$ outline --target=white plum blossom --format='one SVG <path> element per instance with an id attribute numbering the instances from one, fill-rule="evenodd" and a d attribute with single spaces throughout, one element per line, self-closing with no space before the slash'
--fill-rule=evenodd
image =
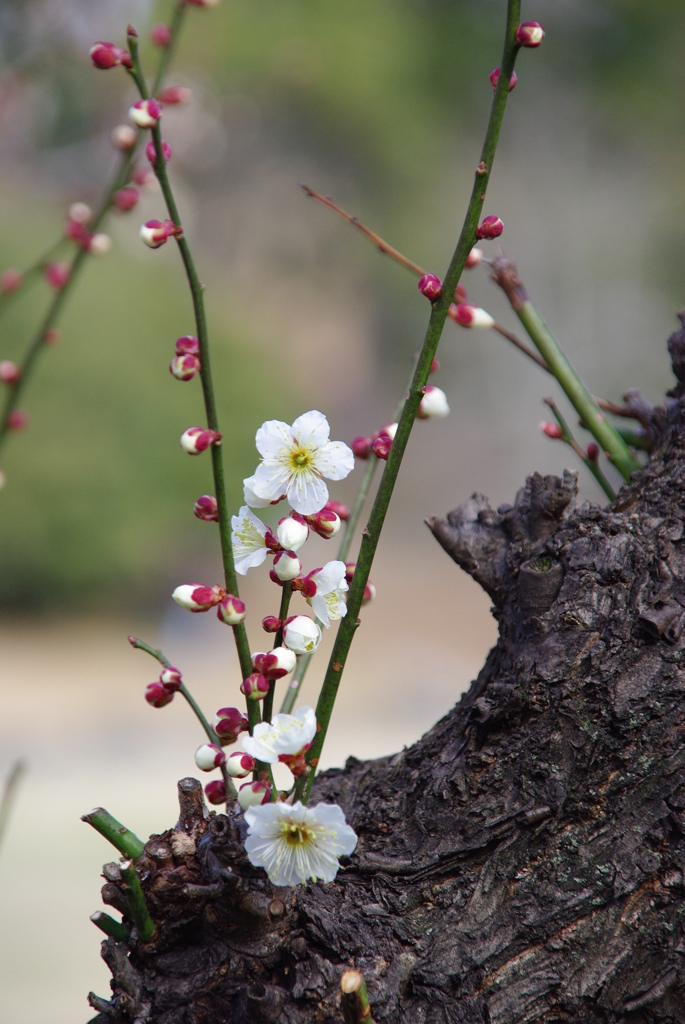
<path id="1" fill-rule="evenodd" d="M 244 750 L 257 760 L 270 764 L 278 762 L 281 755 L 289 756 L 298 754 L 310 745 L 316 733 L 317 725 L 314 709 L 305 705 L 292 714 L 276 714 L 270 723 L 262 722 L 255 725 L 252 736 L 244 736 L 243 741 Z"/>
<path id="2" fill-rule="evenodd" d="M 304 516 L 321 511 L 328 499 L 328 489 L 322 477 L 334 480 L 344 479 L 354 468 L 354 457 L 350 448 L 342 442 L 329 440 L 330 429 L 326 417 L 319 411 L 313 410 L 298 417 L 291 426 L 279 420 L 266 421 L 256 432 L 256 445 L 262 460 L 253 476 L 244 481 L 245 488 L 257 499 L 268 503 L 278 500 L 284 493 L 293 509 Z"/>
<path id="3" fill-rule="evenodd" d="M 316 584 L 316 593 L 306 599 L 319 620 L 327 629 L 330 625 L 331 620 L 338 620 L 345 616 L 347 611 L 346 605 L 342 595 L 349 589 L 346 579 L 346 567 L 343 561 L 330 561 L 321 569 L 309 574 L 310 579 Z"/>
<path id="4" fill-rule="evenodd" d="M 331 882 L 337 874 L 340 856 L 351 854 L 356 847 L 357 837 L 352 828 L 346 823 L 342 809 L 338 805 L 322 803 L 312 806 L 304 806 L 298 801 L 292 806 L 280 802 L 270 803 L 248 809 L 244 815 L 249 827 L 245 847 L 250 862 L 255 866 L 264 867 L 271 882 L 277 886 L 293 886 L 308 880 Z"/>
<path id="5" fill-rule="evenodd" d="M 250 568 L 258 566 L 263 563 L 267 556 L 266 536 L 267 528 L 246 505 L 241 507 L 237 516 L 233 516 L 231 520 L 232 532 L 232 542 L 236 572 L 242 575 L 246 574 Z"/>
<path id="6" fill-rule="evenodd" d="M 279 500 L 286 495 L 279 495 L 278 499 L 261 498 L 255 494 L 253 487 L 255 480 L 255 475 L 243 480 L 244 488 L 244 500 L 246 504 L 253 508 L 263 508 L 273 504 L 277 504 Z"/>
<path id="7" fill-rule="evenodd" d="M 283 631 L 283 641 L 286 647 L 298 654 L 311 654 L 318 648 L 322 635 L 320 627 L 308 616 L 295 616 L 285 623 Z"/>

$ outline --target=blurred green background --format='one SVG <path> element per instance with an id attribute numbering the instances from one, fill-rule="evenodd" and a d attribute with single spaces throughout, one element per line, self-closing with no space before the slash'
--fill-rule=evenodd
<path id="1" fill-rule="evenodd" d="M 291 419 L 306 407 L 324 407 L 336 436 L 348 440 L 388 419 L 427 318 L 412 276 L 381 257 L 360 236 L 300 193 L 298 179 L 333 196 L 399 248 L 434 272 L 445 271 L 466 201 L 491 96 L 487 75 L 499 58 L 503 0 L 321 3 L 233 0 L 210 10 L 190 8 L 169 81 L 193 87 L 193 103 L 164 113 L 164 133 L 173 147 L 172 175 L 206 290 L 221 414 L 236 503 L 240 479 L 254 468 L 253 432 L 265 417 Z M 682 301 L 683 111 L 685 7 L 675 0 L 652 7 L 636 2 L 540 0 L 523 11 L 545 23 L 548 37 L 539 51 L 522 51 L 488 203 L 506 222 L 503 249 L 516 260 L 534 298 L 592 388 L 617 398 L 628 385 L 639 384 L 655 401 L 670 379 L 663 346 Z M 198 382 L 179 384 L 166 371 L 176 336 L 193 331 L 189 301 L 174 246 L 148 252 L 136 237 L 141 220 L 162 215 L 161 197 L 151 192 L 134 213 L 110 219 L 113 252 L 89 264 L 61 319 L 62 343 L 45 352 L 21 402 L 32 418 L 29 429 L 11 438 L 0 461 L 9 481 L 0 498 L 0 600 L 11 610 L 117 608 L 123 599 L 146 607 L 167 600 L 168 584 L 199 560 L 214 566 L 214 536 L 191 516 L 193 499 L 211 488 L 208 460 L 185 458 L 176 442 L 184 427 L 203 420 Z M 159 56 L 149 41 L 149 25 L 168 16 L 165 4 L 7 0 L 0 10 L 2 50 L 1 266 L 25 267 L 61 233 L 65 209 L 74 199 L 96 203 L 114 158 L 107 136 L 135 97 L 124 70 L 96 72 L 86 57 L 96 37 L 123 43 L 127 18 L 137 25 L 148 70 Z M 505 501 L 532 468 L 560 469 L 571 457 L 536 434 L 550 384 L 494 338 L 447 328 L 440 380 L 455 411 L 449 425 L 437 425 L 424 453 L 435 456 L 430 510 L 408 501 L 407 513 L 419 516 L 464 499 L 475 487 Z M 19 358 L 50 295 L 41 281 L 11 303 L 0 318 L 0 358 Z M 481 269 L 466 282 L 473 297 L 511 328 L 517 325 Z"/>

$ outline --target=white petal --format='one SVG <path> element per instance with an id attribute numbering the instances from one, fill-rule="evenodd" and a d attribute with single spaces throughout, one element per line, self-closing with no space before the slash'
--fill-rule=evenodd
<path id="1" fill-rule="evenodd" d="M 232 540 L 235 568 L 239 574 L 245 575 L 249 568 L 260 565 L 266 558 L 267 552 L 265 541 L 266 527 L 251 511 L 247 506 L 242 506 L 237 516 L 233 516 L 231 520 L 232 532 Z"/>
<path id="2" fill-rule="evenodd" d="M 328 489 L 324 481 L 309 471 L 293 475 L 289 481 L 286 493 L 287 499 L 293 509 L 303 515 L 310 515 L 322 510 L 328 499 Z"/>
<path id="3" fill-rule="evenodd" d="M 251 477 L 243 480 L 244 488 L 244 500 L 246 504 L 254 508 L 261 507 L 267 507 L 271 504 L 271 500 L 267 498 L 262 498 L 255 494 L 254 489 L 255 475 Z"/>
<path id="4" fill-rule="evenodd" d="M 271 420 L 264 423 L 258 430 L 256 434 L 256 446 L 262 458 L 277 458 L 283 448 L 289 449 L 293 443 L 291 427 L 283 421 Z"/>
<path id="5" fill-rule="evenodd" d="M 286 493 L 290 484 L 292 475 L 290 470 L 279 463 L 261 463 L 251 480 L 253 493 L 259 498 L 265 499 L 270 503 L 279 499 Z"/>
<path id="6" fill-rule="evenodd" d="M 344 479 L 354 468 L 354 455 L 351 449 L 341 441 L 334 441 L 328 443 L 320 448 L 316 455 L 315 462 L 316 469 L 324 476 L 329 479 L 336 480 Z"/>
<path id="7" fill-rule="evenodd" d="M 291 429 L 293 435 L 300 444 L 320 448 L 328 443 L 330 435 L 330 429 L 326 417 L 319 411 L 313 410 L 300 416 L 294 421 Z"/>

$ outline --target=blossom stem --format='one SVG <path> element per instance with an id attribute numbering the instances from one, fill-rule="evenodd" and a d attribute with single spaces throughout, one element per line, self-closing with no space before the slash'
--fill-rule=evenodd
<path id="1" fill-rule="evenodd" d="M 126 894 L 130 912 L 140 938 L 145 942 L 149 941 L 155 933 L 155 927 L 147 907 L 142 887 L 132 860 L 127 860 L 120 865 L 121 875 L 126 887 Z"/>
<path id="2" fill-rule="evenodd" d="M 123 855 L 134 860 L 141 856 L 144 850 L 144 844 L 135 834 L 123 825 L 103 808 L 96 808 L 82 816 L 81 820 L 89 824 L 113 845 Z"/>
<path id="3" fill-rule="evenodd" d="M 582 448 L 573 436 L 571 431 L 553 399 L 544 399 L 545 403 L 550 409 L 562 431 L 561 440 L 569 446 L 595 478 L 610 501 L 614 500 L 616 496 L 608 481 L 597 463 L 596 459 L 592 459 Z"/>
<path id="4" fill-rule="evenodd" d="M 128 930 L 123 923 L 116 920 L 106 913 L 101 911 L 98 911 L 90 916 L 90 920 L 107 935 L 113 938 L 115 941 L 122 942 L 127 940 L 129 936 Z"/>
<path id="5" fill-rule="evenodd" d="M 520 19 L 520 0 L 508 0 L 504 47 L 499 80 L 495 91 L 480 161 L 476 170 L 472 193 L 456 248 L 444 278 L 441 297 L 433 304 L 427 330 L 389 455 L 362 540 L 361 546 L 347 601 L 348 611 L 339 628 L 317 704 L 316 713 L 320 728 L 307 754 L 307 760 L 312 769 L 302 789 L 305 802 L 311 789 L 349 649 L 359 621 L 358 616 L 380 534 L 410 434 L 446 320 L 450 303 L 470 252 L 476 240 L 476 231 L 482 212 L 487 187 L 491 173 L 508 96 L 509 84 L 518 50 L 515 35 Z"/>
<path id="6" fill-rule="evenodd" d="M 176 240 L 187 278 L 193 306 L 201 367 L 200 374 L 208 429 L 220 433 L 211 369 L 208 330 L 203 294 L 203 289 L 188 242 L 183 232 L 180 215 L 168 176 L 159 123 L 151 129 L 156 155 L 153 168 L 160 185 L 169 217 L 179 230 Z M 226 591 L 238 597 L 239 591 L 233 553 L 227 496 L 221 446 L 217 442 L 210 447 Z M 244 622 L 232 627 L 242 675 L 246 679 L 252 670 L 250 650 Z M 136 38 L 129 37 L 129 48 L 133 65 L 130 72 L 143 99 L 148 99 L 150 95 L 140 65 Z M 249 707 L 254 702 L 247 699 L 250 733 L 260 720 L 258 709 Z"/>
<path id="7" fill-rule="evenodd" d="M 374 1024 L 368 999 L 365 980 L 361 972 L 354 970 L 348 970 L 343 973 L 340 983 L 341 993 L 341 1002 L 345 1024 Z"/>
<path id="8" fill-rule="evenodd" d="M 270 680 L 269 685 L 269 689 L 263 703 L 262 717 L 262 721 L 270 723 L 273 715 L 273 705 L 276 680 Z M 282 590 L 279 612 L 279 618 L 282 623 L 287 616 L 292 593 L 292 585 L 290 581 L 285 581 Z M 283 642 L 283 628 L 281 626 L 276 633 L 273 648 L 280 647 Z"/>

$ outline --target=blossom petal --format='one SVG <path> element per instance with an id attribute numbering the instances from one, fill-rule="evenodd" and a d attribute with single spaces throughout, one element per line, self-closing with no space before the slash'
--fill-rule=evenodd
<path id="1" fill-rule="evenodd" d="M 292 434 L 299 444 L 321 448 L 328 443 L 330 435 L 330 428 L 325 415 L 318 411 L 313 410 L 300 416 L 293 422 L 291 430 Z"/>
<path id="2" fill-rule="evenodd" d="M 258 566 L 266 559 L 267 551 L 265 541 L 266 527 L 251 511 L 247 506 L 242 506 L 237 516 L 233 516 L 231 520 L 232 534 L 232 542 L 236 572 L 244 576 L 250 568 Z"/>
<path id="3" fill-rule="evenodd" d="M 258 760 L 271 764 L 276 763 L 281 755 L 294 755 L 299 753 L 310 744 L 316 733 L 317 724 L 314 709 L 306 706 L 297 710 L 294 715 L 284 714 L 276 714 L 270 723 L 264 722 L 256 724 L 252 735 L 243 737 L 243 747 L 246 752 Z"/>
<path id="4" fill-rule="evenodd" d="M 279 499 L 282 495 L 287 493 L 288 488 L 291 483 L 291 474 L 288 468 L 277 463 L 273 465 L 268 462 L 260 464 L 251 480 L 252 491 L 258 498 L 266 500 L 270 503 Z"/>
<path id="5" fill-rule="evenodd" d="M 291 427 L 283 421 L 273 420 L 264 422 L 256 434 L 256 448 L 264 459 L 277 458 L 283 448 L 289 449 L 292 445 L 293 439 Z"/>
<path id="6" fill-rule="evenodd" d="M 271 499 L 258 496 L 254 491 L 255 475 L 243 480 L 244 490 L 244 500 L 247 505 L 255 508 L 268 507 L 271 503 Z"/>
<path id="7" fill-rule="evenodd" d="M 329 442 L 320 447 L 317 453 L 315 463 L 317 470 L 325 477 L 332 480 L 342 480 L 354 469 L 354 455 L 351 449 L 341 441 Z"/>
<path id="8" fill-rule="evenodd" d="M 301 472 L 291 477 L 288 483 L 288 488 L 286 492 L 287 499 L 293 509 L 303 515 L 310 515 L 320 511 L 327 502 L 329 493 L 328 488 L 323 480 L 311 472 Z"/>

